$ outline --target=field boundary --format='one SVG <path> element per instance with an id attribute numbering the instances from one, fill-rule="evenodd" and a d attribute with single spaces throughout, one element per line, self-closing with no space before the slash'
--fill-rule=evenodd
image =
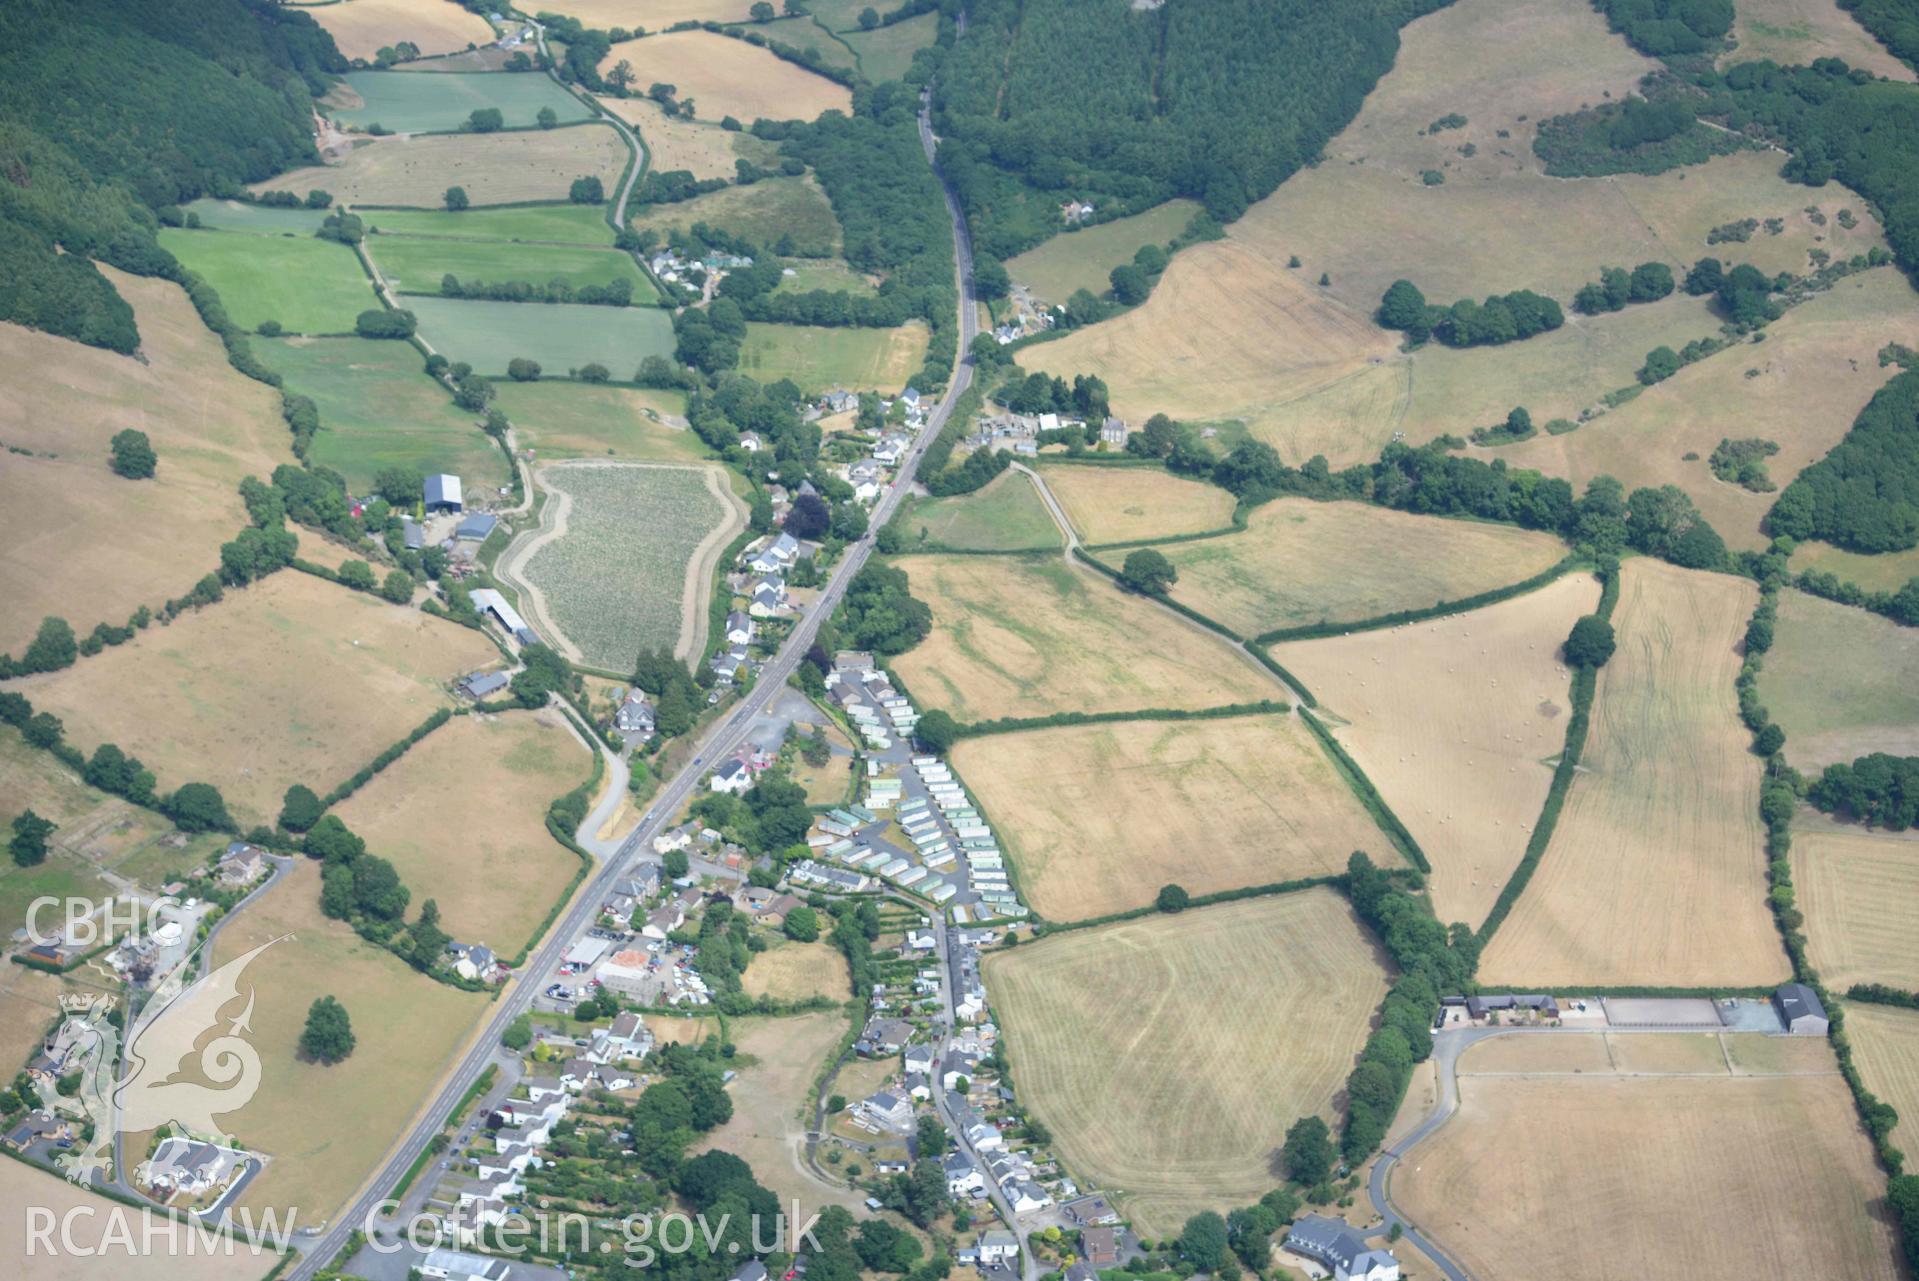
<path id="1" fill-rule="evenodd" d="M 1431 874 L 1433 868 L 1422 848 L 1358 764 L 1317 717 L 1302 707 L 1298 716 L 1308 727 L 1331 759 L 1348 788 L 1400 854 L 1423 873 Z"/>
<path id="2" fill-rule="evenodd" d="M 1265 646 L 1301 640 L 1325 639 L 1390 628 L 1478 610 L 1535 591 L 1580 568 L 1591 565 L 1590 559 L 1574 552 L 1542 572 L 1524 580 L 1453 601 L 1442 601 L 1428 608 L 1400 611 L 1346 623 L 1323 623 L 1276 629 L 1251 638 L 1251 644 Z"/>
<path id="3" fill-rule="evenodd" d="M 1284 714 L 1292 709 L 1289 703 L 1277 700 L 1264 700 L 1251 703 L 1231 704 L 1202 709 L 1147 709 L 1098 713 L 1057 713 L 1049 716 L 1026 718 L 1001 718 L 985 721 L 962 723 L 957 726 L 957 737 L 963 739 L 1068 727 L 1090 726 L 1135 721 L 1158 721 L 1171 722 L 1222 719 L 1270 714 Z"/>
<path id="4" fill-rule="evenodd" d="M 1154 904 L 1079 920 L 1060 922 L 1044 919 L 1038 920 L 1035 927 L 1035 941 L 1053 935 L 1109 925 L 1156 915 L 1177 915 L 1187 911 L 1246 899 L 1301 892 L 1316 888 L 1332 888 L 1345 897 L 1347 880 L 1343 873 L 1295 879 L 1191 896 L 1186 907 L 1179 913 L 1165 913 Z"/>

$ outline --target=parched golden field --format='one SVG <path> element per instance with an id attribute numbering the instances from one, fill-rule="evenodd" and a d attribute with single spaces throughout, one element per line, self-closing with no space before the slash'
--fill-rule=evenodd
<path id="1" fill-rule="evenodd" d="M 987 956 L 984 966 L 1023 1103 L 1052 1130 L 1061 1160 L 1095 1186 L 1113 1190 L 1136 1230 L 1149 1237 L 1175 1231 L 1190 1213 L 1247 1204 L 1275 1184 L 1273 1164 L 1287 1128 L 1300 1115 L 1333 1115 L 1334 1096 L 1367 1034 L 1371 1012 L 1385 991 L 1387 977 L 1348 904 L 1330 890 L 1314 890 L 1141 919 L 1063 935 Z"/>
<path id="2" fill-rule="evenodd" d="M 1543 1278 L 1844 1276 L 1892 1281 L 1900 1276 L 1893 1232 L 1879 1211 L 1884 1185 L 1843 1078 L 1835 1071 L 1822 1075 L 1629 1077 L 1564 1075 L 1539 1078 L 1466 1077 L 1460 1081 L 1460 1111 L 1394 1170 L 1393 1193 L 1400 1207 L 1481 1281 L 1532 1281 Z"/>
<path id="3" fill-rule="evenodd" d="M 166 790 L 191 780 L 218 786 L 241 828 L 276 816 L 286 787 L 299 781 L 324 794 L 447 702 L 444 682 L 498 658 L 492 645 L 477 632 L 292 571 L 284 571 L 224 599 L 61 672 L 26 679 L 18 685 L 34 704 L 63 718 L 69 739 L 87 750 L 110 741 L 144 760 Z"/>
<path id="4" fill-rule="evenodd" d="M 831 1203 L 863 1214 L 864 1192 L 827 1182 L 808 1169 L 803 1159 L 804 1138 L 812 1126 L 808 1093 L 812 1083 L 847 1030 L 846 1016 L 835 1010 L 785 1017 L 735 1020 L 729 1033 L 740 1054 L 752 1058 L 728 1088 L 734 1105 L 732 1119 L 703 1136 L 689 1151 L 689 1156 L 713 1149 L 729 1152 L 749 1162 L 756 1178 L 790 1208 L 796 1197 L 807 1213 Z M 648 1017 L 648 1025 L 658 1035 L 671 1020 Z M 755 959 L 754 966 L 762 965 L 773 952 Z"/>
<path id="5" fill-rule="evenodd" d="M 1253 510 L 1247 531 L 1161 548 L 1180 574 L 1173 598 L 1244 635 L 1327 622 L 1353 622 L 1475 595 L 1533 577 L 1563 559 L 1566 549 L 1554 536 L 1498 525 L 1409 514 L 1360 503 L 1281 499 Z"/>
<path id="6" fill-rule="evenodd" d="M 488 1005 L 486 997 L 437 983 L 319 911 L 320 866 L 301 858 L 278 883 L 239 912 L 217 937 L 214 964 L 223 964 L 276 938 L 245 970 L 240 983 L 256 992 L 250 1040 L 262 1060 L 259 1090 L 246 1105 L 219 1119 L 237 1139 L 272 1158 L 238 1201 L 256 1211 L 297 1209 L 301 1227 L 329 1218 L 368 1175 L 417 1112 Z M 328 994 L 346 1007 L 357 1042 L 352 1056 L 329 1067 L 301 1059 L 297 1046 L 312 1002 Z M 352 1118 L 352 1124 L 330 1124 L 327 1118 Z"/>
<path id="7" fill-rule="evenodd" d="M 1618 650 L 1599 676 L 1584 754 L 1551 840 L 1527 889 L 1484 952 L 1478 975 L 1487 983 L 1693 986 L 1770 983 L 1785 978 L 1790 970 L 1766 899 L 1766 863 L 1758 802 L 1761 768 L 1738 717 L 1733 683 L 1739 667 L 1738 645 L 1758 594 L 1751 581 L 1678 568 L 1641 558 L 1626 562 L 1614 620 Z"/>
<path id="8" fill-rule="evenodd" d="M 1900 1120 L 1892 1135 L 1893 1144 L 1909 1152 L 1919 1132 L 1919 1011 L 1849 1001 L 1843 1006 L 1845 1032 L 1854 1050 L 1854 1060 L 1868 1089 L 1897 1110 Z"/>
<path id="9" fill-rule="evenodd" d="M 1233 495 L 1217 486 L 1171 474 L 1157 467 L 1048 464 L 1038 472 L 1082 540 L 1091 545 L 1177 536 L 1227 528 L 1236 503 Z"/>
<path id="10" fill-rule="evenodd" d="M 1793 309 L 1767 328 L 1764 343 L 1734 346 L 1686 368 L 1622 406 L 1562 436 L 1544 435 L 1494 452 L 1513 464 L 1568 478 L 1578 490 L 1595 474 L 1612 474 L 1628 488 L 1676 483 L 1694 497 L 1701 511 L 1733 548 L 1761 548 L 1767 544 L 1761 525 L 1778 494 L 1754 492 L 1713 478 L 1706 460 L 1720 439 L 1758 437 L 1775 441 L 1781 451 L 1766 461 L 1770 476 L 1781 489 L 1839 442 L 1863 407 L 1896 370 L 1881 369 L 1875 354 L 1888 340 L 1919 344 L 1919 310 L 1909 283 L 1889 267 L 1841 280 L 1834 288 Z M 1706 322 L 1693 336 L 1711 336 L 1717 326 Z"/>
<path id="11" fill-rule="evenodd" d="M 102 620 L 119 627 L 141 604 L 155 609 L 219 567 L 219 547 L 249 523 L 236 486 L 248 473 L 265 477 L 280 463 L 293 461 L 275 390 L 239 375 L 178 285 L 101 268 L 135 310 L 144 361 L 9 324 L 0 324 L 0 367 L 34 374 L 13 379 L 0 403 L 0 443 L 27 453 L 0 453 L 0 531 L 9 552 L 0 564 L 0 588 L 9 604 L 0 621 L 0 652 L 20 652 L 47 614 L 65 617 L 82 637 Z M 111 436 L 131 427 L 149 435 L 158 459 L 155 477 L 131 482 L 112 473 L 107 464 Z"/>
<path id="12" fill-rule="evenodd" d="M 820 997 L 835 1001 L 847 1001 L 852 995 L 845 959 L 833 946 L 823 941 L 808 943 L 784 941 L 753 957 L 742 979 L 743 990 L 751 997 L 768 996 L 780 1001 L 798 1001 Z"/>
<path id="13" fill-rule="evenodd" d="M 1919 754 L 1919 634 L 1884 617 L 1789 589 L 1780 593 L 1773 647 L 1766 654 L 1759 682 L 1761 700 L 1786 733 L 1785 754 L 1796 767 L 1808 772 L 1876 751 L 1902 755 Z"/>
<path id="14" fill-rule="evenodd" d="M 541 8 L 578 18 L 589 28 L 604 30 L 617 28 L 659 31 L 682 21 L 741 21 L 748 16 L 751 0 L 552 0 L 549 4 L 543 0 Z"/>
<path id="15" fill-rule="evenodd" d="M 1760 1033 L 1619 1031 L 1599 1029 L 1577 1034 L 1536 1035 L 1523 1032 L 1473 1043 L 1461 1056 L 1456 1067 L 1459 1076 L 1569 1075 L 1758 1077 L 1788 1075 L 1833 1075 L 1837 1069 L 1833 1051 L 1824 1038 L 1793 1038 Z"/>
<path id="16" fill-rule="evenodd" d="M 1913 70 L 1894 56 L 1833 0 L 1738 0 L 1734 5 L 1733 50 L 1721 59 L 1722 65 L 1765 59 L 1784 65 L 1809 64 L 1820 58 L 1838 57 L 1853 67 L 1866 69 L 1876 76 L 1911 82 Z"/>
<path id="17" fill-rule="evenodd" d="M 543 822 L 547 805 L 585 781 L 590 767 L 588 752 L 556 712 L 456 717 L 430 734 L 333 811 L 377 853 L 391 861 L 411 891 L 414 910 L 429 897 L 438 903 L 443 928 L 457 941 L 483 944 L 507 958 L 521 950 L 580 867 L 579 858 L 554 840 Z"/>
<path id="18" fill-rule="evenodd" d="M 332 192 L 339 204 L 399 205 L 439 208 L 448 186 L 464 185 L 474 206 L 565 198 L 570 183 L 581 176 L 598 176 L 609 190 L 615 186 L 627 160 L 626 146 L 612 128 L 603 125 L 586 124 L 546 130 L 522 130 L 490 134 L 463 134 L 383 138 L 355 146 L 339 163 L 294 170 L 253 186 L 254 191 L 286 190 L 302 194 L 316 188 Z"/>
<path id="19" fill-rule="evenodd" d="M 745 42 L 699 29 L 650 36 L 613 45 L 599 67 L 602 76 L 623 62 L 630 63 L 636 85 L 663 82 L 676 84 L 680 101 L 692 100 L 697 118 L 717 121 L 730 114 L 747 125 L 760 118 L 812 120 L 829 109 L 851 112 L 851 93 L 847 88 Z"/>
<path id="20" fill-rule="evenodd" d="M 1561 662 L 1560 647 L 1576 619 L 1596 607 L 1600 585 L 1587 574 L 1567 575 L 1532 593 L 1464 614 L 1385 630 L 1276 646 L 1271 655 L 1315 693 L 1340 739 L 1426 853 L 1434 868 L 1428 883 L 1436 916 L 1478 927 L 1521 857 L 1550 785 L 1552 760 L 1563 746 L 1569 707 L 1570 672 Z"/>
<path id="21" fill-rule="evenodd" d="M 1033 910 L 1053 921 L 1084 919 L 1148 905 L 1163 885 L 1176 882 L 1194 895 L 1342 872 L 1352 851 L 1362 849 L 1383 866 L 1402 861 L 1303 724 L 1284 714 L 1188 722 L 1133 721 L 1106 725 L 1053 728 L 960 741 L 953 751 L 954 766 L 989 814 Z"/>
<path id="22" fill-rule="evenodd" d="M 1870 830 L 1805 811 L 1795 825 L 1791 858 L 1797 906 L 1805 914 L 1809 958 L 1828 986 L 1838 991 L 1860 982 L 1879 982 L 1906 989 L 1919 988 L 1919 938 L 1909 926 L 1919 908 L 1919 835 Z"/>
<path id="23" fill-rule="evenodd" d="M 770 160 L 775 147 L 745 131 L 731 132 L 717 126 L 667 115 L 652 99 L 606 97 L 598 100 L 602 107 L 634 128 L 640 135 L 649 153 L 649 171 L 656 172 L 690 171 L 696 180 L 736 178 L 736 161 L 745 159 L 764 164 Z"/>
<path id="24" fill-rule="evenodd" d="M 350 59 L 372 60 L 380 49 L 407 40 L 417 45 L 425 57 L 465 50 L 469 44 L 487 45 L 495 39 L 493 28 L 483 17 L 449 0 L 343 0 L 339 3 L 311 6 L 301 9 L 332 35 L 341 54 Z"/>
<path id="25" fill-rule="evenodd" d="M 98 980 L 99 973 L 84 968 L 69 976 L 57 976 L 23 966 L 8 965 L 5 973 L 0 973 L 0 1070 L 16 1074 L 41 1047 L 42 1039 L 64 1016 L 59 1000 L 62 994 L 72 992 L 108 994 L 87 979 Z M 106 894 L 94 894 L 95 901 Z"/>
<path id="26" fill-rule="evenodd" d="M 928 604 L 934 617 L 932 634 L 893 664 L 922 706 L 943 708 L 962 721 L 1170 707 L 1208 707 L 1280 697 L 1280 686 L 1248 658 L 1205 631 L 1140 598 L 1128 596 L 1099 576 L 1054 558 L 935 556 L 906 556 L 895 563 L 909 575 L 914 596 Z"/>

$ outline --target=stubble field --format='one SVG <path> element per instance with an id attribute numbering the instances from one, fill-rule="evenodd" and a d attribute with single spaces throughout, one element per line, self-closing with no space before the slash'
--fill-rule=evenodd
<path id="1" fill-rule="evenodd" d="M 1774 645 L 1766 654 L 1759 682 L 1761 700 L 1787 734 L 1785 753 L 1794 765 L 1808 773 L 1876 751 L 1902 755 L 1919 753 L 1919 634 L 1881 616 L 1788 589 L 1780 594 Z"/>
<path id="2" fill-rule="evenodd" d="M 1842 1276 L 1891 1280 L 1900 1276 L 1892 1232 L 1876 1211 L 1884 1188 L 1843 1079 L 1835 1072 L 1811 1076 L 1634 1078 L 1562 1075 L 1540 1079 L 1469 1077 L 1461 1081 L 1461 1111 L 1394 1172 L 1394 1197 L 1413 1220 L 1432 1232 L 1471 1274 L 1489 1281 L 1527 1281 L 1541 1277 L 1608 1279 L 1653 1276 Z"/>
<path id="3" fill-rule="evenodd" d="M 717 121 L 730 114 L 748 126 L 758 118 L 811 121 L 830 108 L 851 112 L 851 93 L 845 87 L 738 39 L 698 30 L 659 34 L 613 45 L 599 66 L 602 76 L 622 62 L 630 63 L 636 84 L 645 85 L 662 81 L 677 85 L 681 101 L 693 101 L 696 118 Z"/>
<path id="4" fill-rule="evenodd" d="M 1305 499 L 1281 499 L 1252 511 L 1247 531 L 1162 548 L 1180 575 L 1171 595 L 1180 602 L 1246 636 L 1325 622 L 1353 622 L 1472 596 L 1533 577 L 1564 559 L 1565 547 L 1553 536 L 1483 523 L 1413 515 L 1353 502 L 1323 503 Z"/>
<path id="5" fill-rule="evenodd" d="M 162 228 L 160 244 L 217 290 L 234 323 L 249 331 L 270 320 L 278 323 L 290 334 L 351 334 L 358 313 L 380 306 L 373 287 L 354 252 L 344 244 L 308 237 L 263 236 L 234 232 Z"/>
<path id="6" fill-rule="evenodd" d="M 469 44 L 487 45 L 495 39 L 493 27 L 480 15 L 446 0 L 344 0 L 340 3 L 310 6 L 301 9 L 334 37 L 335 43 L 345 58 L 372 60 L 380 49 L 406 41 L 418 46 L 422 55 L 430 57 L 466 49 Z"/>
<path id="7" fill-rule="evenodd" d="M 475 206 L 564 198 L 573 178 L 598 175 L 606 188 L 613 188 L 627 160 L 626 146 L 611 127 L 590 126 L 500 133 L 384 138 L 356 146 L 340 163 L 294 170 L 254 186 L 255 191 L 284 190 L 302 194 L 316 188 L 333 192 L 337 203 L 439 207 L 448 186 L 463 185 Z M 370 221 L 382 222 L 380 213 L 373 213 Z"/>
<path id="8" fill-rule="evenodd" d="M 1483 954 L 1478 976 L 1487 983 L 1696 986 L 1769 983 L 1785 979 L 1789 969 L 1766 898 L 1766 865 L 1758 803 L 1760 767 L 1738 718 L 1734 688 L 1740 639 L 1757 595 L 1750 581 L 1637 559 L 1627 561 L 1614 621 L 1618 650 L 1599 676 L 1586 747 L 1554 834 L 1525 893 Z"/>
<path id="9" fill-rule="evenodd" d="M 1805 913 L 1809 957 L 1829 987 L 1842 991 L 1854 983 L 1878 982 L 1909 990 L 1919 988 L 1919 938 L 1909 926 L 1919 908 L 1919 834 L 1868 830 L 1855 824 L 1843 824 L 1804 810 L 1793 832 L 1792 865 L 1797 907 Z"/>
<path id="10" fill-rule="evenodd" d="M 1383 866 L 1401 861 L 1305 726 L 1287 715 L 1267 715 L 1182 723 L 1138 721 L 1099 726 L 1054 728 L 961 741 L 953 751 L 954 765 L 986 810 L 1016 867 L 1027 902 L 1041 915 L 1056 922 L 1083 919 L 1149 905 L 1162 886 L 1177 882 L 1193 895 L 1343 872 L 1350 853 L 1361 848 Z"/>
<path id="11" fill-rule="evenodd" d="M 922 708 L 942 707 L 961 721 L 1169 707 L 1207 707 L 1280 697 L 1279 684 L 1222 641 L 1145 601 L 1125 595 L 1102 578 L 1054 559 L 914 556 L 895 562 L 909 575 L 914 596 L 928 604 L 933 614 L 933 634 L 893 662 Z"/>
<path id="12" fill-rule="evenodd" d="M 1891 1136 L 1894 1144 L 1909 1152 L 1919 1132 L 1919 1011 L 1849 1001 L 1844 1005 L 1845 1029 L 1853 1047 L 1855 1060 L 1867 1088 L 1898 1111 L 1901 1120 Z"/>
<path id="13" fill-rule="evenodd" d="M 197 780 L 218 786 L 242 828 L 277 815 L 285 788 L 298 781 L 323 794 L 446 703 L 443 683 L 498 656 L 481 634 L 293 571 L 284 571 L 219 602 L 60 673 L 26 679 L 20 686 L 34 704 L 63 718 L 70 739 L 87 750 L 110 741 L 147 762 L 164 789 Z"/>
<path id="14" fill-rule="evenodd" d="M 1535 592 L 1466 614 L 1385 630 L 1276 646 L 1272 656 L 1314 691 L 1340 739 L 1434 864 L 1428 885 L 1438 919 L 1479 926 L 1522 854 L 1551 782 L 1550 760 L 1562 749 L 1569 710 L 1570 675 L 1559 650 L 1575 619 L 1596 607 L 1600 587 L 1588 574 L 1568 575 Z"/>
<path id="15" fill-rule="evenodd" d="M 1208 483 L 1176 476 L 1156 467 L 1048 464 L 1038 473 L 1059 503 L 1082 540 L 1091 545 L 1181 536 L 1228 528 L 1236 501 L 1230 492 Z"/>
<path id="16" fill-rule="evenodd" d="M 737 175 L 737 162 L 743 158 L 763 167 L 777 164 L 777 146 L 743 131 L 727 131 L 714 124 L 668 116 L 652 99 L 604 97 L 598 100 L 606 110 L 637 130 L 649 151 L 649 171 L 665 173 L 684 170 L 690 172 L 696 180 L 721 179 L 732 181 Z"/>
<path id="17" fill-rule="evenodd" d="M 1192 1213 L 1247 1204 L 1275 1185 L 1274 1161 L 1288 1125 L 1301 1114 L 1333 1115 L 1333 1098 L 1366 1036 L 1371 1013 L 1384 992 L 1387 978 L 1348 905 L 1329 890 L 1251 900 L 1069 934 L 987 957 L 985 969 L 1023 1101 L 1052 1130 L 1060 1158 L 1095 1186 L 1114 1190 L 1137 1231 L 1152 1237 L 1172 1232 Z"/>
<path id="18" fill-rule="evenodd" d="M 411 891 L 414 911 L 429 897 L 438 903 L 443 928 L 458 942 L 484 944 L 503 957 L 516 956 L 580 866 L 578 857 L 555 841 L 543 823 L 546 806 L 587 779 L 590 763 L 586 750 L 556 712 L 457 717 L 430 734 L 334 811 L 376 853 L 392 862 Z"/>
<path id="19" fill-rule="evenodd" d="M 293 457 L 274 390 L 237 373 L 178 285 L 102 269 L 135 310 L 145 362 L 13 325 L 0 325 L 0 367 L 34 371 L 34 377 L 14 379 L 0 405 L 0 442 L 26 452 L 0 454 L 0 535 L 9 551 L 0 561 L 0 585 L 9 607 L 0 613 L 0 652 L 20 652 L 47 615 L 66 617 L 82 635 L 102 620 L 121 626 L 139 606 L 158 607 L 219 566 L 219 546 L 249 522 L 236 487 L 247 474 L 265 475 Z M 112 473 L 107 464 L 111 436 L 128 427 L 147 433 L 158 456 L 155 478 L 131 482 Z"/>

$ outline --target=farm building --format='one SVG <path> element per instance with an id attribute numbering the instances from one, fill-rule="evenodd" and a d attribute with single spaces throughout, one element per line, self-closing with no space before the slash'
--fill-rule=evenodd
<path id="1" fill-rule="evenodd" d="M 1778 988 L 1774 995 L 1774 1002 L 1787 1032 L 1796 1036 L 1827 1036 L 1829 1024 L 1828 1016 L 1816 993 L 1803 984 L 1789 983 Z"/>
<path id="2" fill-rule="evenodd" d="M 459 541 L 484 542 L 499 524 L 498 517 L 485 513 L 475 513 L 465 517 L 455 529 L 454 537 Z"/>
<path id="3" fill-rule="evenodd" d="M 425 545 L 425 526 L 407 516 L 402 516 L 402 531 L 404 548 L 411 551 L 422 551 Z"/>
<path id="4" fill-rule="evenodd" d="M 461 692 L 478 701 L 510 685 L 510 676 L 503 672 L 475 672 L 462 679 L 458 684 Z"/>
<path id="5" fill-rule="evenodd" d="M 460 477 L 450 474 L 436 474 L 426 478 L 423 485 L 424 508 L 429 513 L 439 512 L 456 513 L 464 510 Z"/>
<path id="6" fill-rule="evenodd" d="M 1297 1221 L 1285 1236 L 1285 1248 L 1330 1268 L 1335 1281 L 1398 1281 L 1400 1273 L 1398 1262 L 1389 1251 L 1368 1248 L 1363 1237 L 1344 1221 L 1317 1215 L 1306 1215 Z"/>
<path id="7" fill-rule="evenodd" d="M 469 594 L 473 605 L 485 615 L 489 615 L 520 644 L 533 644 L 538 642 L 538 636 L 525 622 L 514 607 L 494 588 L 475 588 Z"/>

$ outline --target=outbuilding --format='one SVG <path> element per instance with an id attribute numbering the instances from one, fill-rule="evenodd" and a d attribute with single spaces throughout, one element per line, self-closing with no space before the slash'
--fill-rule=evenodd
<path id="1" fill-rule="evenodd" d="M 1362 1235 L 1344 1221 L 1318 1215 L 1307 1215 L 1296 1221 L 1284 1239 L 1285 1248 L 1321 1264 L 1330 1270 L 1335 1281 L 1399 1281 L 1400 1267 L 1390 1251 L 1368 1248 Z"/>
<path id="2" fill-rule="evenodd" d="M 443 473 L 426 477 L 423 486 L 424 508 L 429 513 L 439 512 L 456 513 L 463 511 L 462 485 L 459 476 Z"/>
<path id="3" fill-rule="evenodd" d="M 1805 984 L 1789 983 L 1778 988 L 1774 995 L 1774 1003 L 1787 1032 L 1796 1036 L 1827 1036 L 1829 1027 L 1829 1018 L 1817 994 Z"/>

